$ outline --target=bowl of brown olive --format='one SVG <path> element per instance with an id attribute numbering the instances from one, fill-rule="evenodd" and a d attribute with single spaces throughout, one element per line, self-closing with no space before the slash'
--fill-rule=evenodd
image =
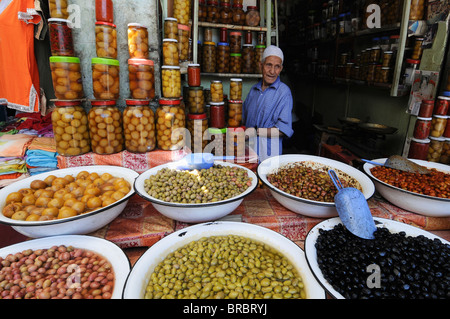
<path id="1" fill-rule="evenodd" d="M 375 186 L 369 177 L 359 170 L 342 162 L 318 156 L 306 155 L 281 155 L 268 158 L 259 164 L 257 170 L 258 176 L 261 180 L 263 184 L 267 186 L 274 197 L 280 204 L 292 211 L 299 214 L 312 217 L 323 218 L 339 216 L 335 206 L 334 197 L 338 191 L 328 174 L 328 170 L 333 169 L 337 174 L 344 188 L 345 187 L 352 187 L 360 190 L 366 199 L 371 198 L 375 191 Z"/>
<path id="2" fill-rule="evenodd" d="M 33 238 L 49 236 L 64 235 L 86 234 L 97 230 L 114 220 L 125 208 L 130 197 L 135 193 L 133 187 L 134 180 L 139 174 L 131 169 L 117 166 L 100 165 L 59 169 L 31 176 L 13 183 L 0 190 L 0 223 L 7 224 L 20 233 Z"/>
<path id="3" fill-rule="evenodd" d="M 189 223 L 197 223 L 217 220 L 233 212 L 241 203 L 246 196 L 256 189 L 258 182 L 257 175 L 248 168 L 229 162 L 215 161 L 211 168 L 198 170 L 185 170 L 177 168 L 177 164 L 173 162 L 160 165 L 150 169 L 139 175 L 134 184 L 136 193 L 150 202 L 158 212 L 174 220 Z"/>

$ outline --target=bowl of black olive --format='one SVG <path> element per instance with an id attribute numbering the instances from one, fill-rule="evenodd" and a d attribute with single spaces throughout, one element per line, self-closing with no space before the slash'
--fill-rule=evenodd
<path id="1" fill-rule="evenodd" d="M 312 271 L 320 283 L 333 298 L 340 299 L 450 299 L 450 243 L 442 238 L 417 227 L 396 221 L 374 217 L 377 229 L 374 233 L 375 239 L 370 240 L 357 237 L 348 231 L 338 217 L 325 220 L 311 229 L 305 240 L 305 253 L 307 261 Z"/>

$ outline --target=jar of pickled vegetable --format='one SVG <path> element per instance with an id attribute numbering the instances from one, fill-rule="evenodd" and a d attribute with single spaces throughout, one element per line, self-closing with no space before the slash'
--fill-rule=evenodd
<path id="1" fill-rule="evenodd" d="M 230 49 L 228 43 L 224 42 L 221 42 L 217 44 L 217 49 L 216 47 L 217 52 L 216 67 L 216 71 L 219 73 L 228 73 L 230 68 Z"/>
<path id="2" fill-rule="evenodd" d="M 111 23 L 105 22 L 95 22 L 96 47 L 96 51 L 97 57 L 102 58 L 108 58 L 117 59 L 117 36 L 116 25 Z"/>
<path id="3" fill-rule="evenodd" d="M 51 115 L 52 124 L 57 154 L 64 156 L 74 156 L 83 154 L 90 151 L 90 139 L 88 127 L 88 120 L 87 115 L 80 101 L 55 101 L 55 108 Z"/>
<path id="4" fill-rule="evenodd" d="M 69 20 L 56 18 L 50 18 L 48 20 L 50 40 L 51 52 L 52 56 L 73 56 L 75 55 L 73 43 L 72 30 L 71 25 Z"/>
<path id="5" fill-rule="evenodd" d="M 450 108 L 449 109 L 450 101 L 450 97 L 442 96 L 438 96 L 434 110 L 434 113 L 432 114 L 439 115 L 447 115 L 448 112 Z"/>
<path id="6" fill-rule="evenodd" d="M 431 128 L 431 124 L 432 118 L 427 118 L 417 117 L 414 128 L 413 134 L 414 138 L 419 139 L 425 139 L 429 136 Z"/>
<path id="7" fill-rule="evenodd" d="M 171 17 L 167 17 L 164 21 L 164 38 L 171 39 L 178 39 L 178 22 L 176 18 Z"/>
<path id="8" fill-rule="evenodd" d="M 176 18 L 179 24 L 188 25 L 191 14 L 191 1 L 189 0 L 174 0 L 173 5 L 173 17 Z"/>
<path id="9" fill-rule="evenodd" d="M 230 3 L 221 3 L 220 8 L 220 14 L 219 23 L 226 24 L 232 24 L 233 20 L 232 10 L 231 7 Z"/>
<path id="10" fill-rule="evenodd" d="M 67 10 L 68 8 L 68 4 L 67 0 L 49 0 L 49 9 L 50 17 L 52 18 L 56 18 L 67 19 L 69 18 L 69 14 Z"/>
<path id="11" fill-rule="evenodd" d="M 231 78 L 230 81 L 230 89 L 229 93 L 231 101 L 232 100 L 242 100 L 242 79 L 240 78 Z"/>
<path id="12" fill-rule="evenodd" d="M 206 22 L 207 16 L 207 8 L 206 1 L 204 0 L 199 0 L 198 15 L 198 21 L 202 22 Z"/>
<path id="13" fill-rule="evenodd" d="M 168 98 L 177 98 L 181 97 L 181 74 L 179 66 L 166 66 L 162 66 L 162 89 L 163 97 Z"/>
<path id="14" fill-rule="evenodd" d="M 265 40 L 265 32 L 263 31 L 259 31 L 257 34 L 257 41 L 256 45 L 264 45 L 264 47 L 266 43 Z"/>
<path id="15" fill-rule="evenodd" d="M 429 149 L 428 150 L 427 160 L 431 162 L 439 162 L 442 152 L 444 144 L 446 139 L 443 137 L 431 137 L 433 136 L 429 137 L 430 141 Z"/>
<path id="16" fill-rule="evenodd" d="M 423 160 L 427 160 L 429 146 L 430 144 L 430 139 L 425 139 L 421 140 L 419 139 L 411 138 L 410 148 L 409 149 L 408 158 L 415 159 Z"/>
<path id="17" fill-rule="evenodd" d="M 212 82 L 211 80 L 210 90 L 211 98 L 211 102 L 223 102 L 224 98 L 223 91 L 223 86 L 222 81 L 218 80 L 213 80 Z"/>
<path id="18" fill-rule="evenodd" d="M 237 4 L 233 4 L 232 11 L 232 21 L 234 25 L 244 25 L 246 20 L 246 16 L 244 11 L 243 10 L 243 5 Z"/>
<path id="19" fill-rule="evenodd" d="M 209 141 L 205 137 L 205 133 L 208 129 L 208 121 L 206 113 L 200 114 L 188 114 L 187 121 L 187 127 L 190 133 L 191 145 L 191 150 L 195 153 L 202 153 Z"/>
<path id="20" fill-rule="evenodd" d="M 224 102 L 210 102 L 210 126 L 216 128 L 224 128 L 226 127 L 225 116 L 225 107 Z"/>
<path id="21" fill-rule="evenodd" d="M 183 62 L 188 60 L 189 54 L 189 37 L 190 29 L 188 25 L 183 25 L 179 24 L 178 27 L 178 49 L 179 61 Z"/>
<path id="22" fill-rule="evenodd" d="M 202 56 L 203 62 L 202 64 L 203 72 L 209 73 L 213 73 L 216 72 L 216 47 L 214 42 L 204 42 L 203 47 L 203 51 Z"/>
<path id="23" fill-rule="evenodd" d="M 446 138 L 444 143 L 439 162 L 445 164 L 450 164 L 450 138 Z"/>
<path id="24" fill-rule="evenodd" d="M 178 40 L 174 39 L 163 39 L 163 49 L 162 47 L 163 55 L 163 63 L 164 65 L 173 66 L 179 66 L 179 61 L 178 44 Z"/>
<path id="25" fill-rule="evenodd" d="M 101 100 L 115 100 L 119 98 L 120 88 L 119 65 L 119 61 L 114 59 L 102 58 L 92 58 L 91 62 L 92 66 L 93 93 L 95 98 Z"/>
<path id="26" fill-rule="evenodd" d="M 385 51 L 383 52 L 382 65 L 384 67 L 390 67 L 392 65 L 393 51 Z"/>
<path id="27" fill-rule="evenodd" d="M 441 137 L 443 134 L 445 130 L 447 122 L 447 116 L 445 115 L 433 115 L 432 119 L 430 136 L 435 137 Z"/>
<path id="28" fill-rule="evenodd" d="M 245 127 L 242 126 L 238 127 L 228 127 L 226 135 L 226 156 L 235 156 L 236 159 L 243 159 L 245 156 L 246 143 L 245 142 Z"/>
<path id="29" fill-rule="evenodd" d="M 410 11 L 409 20 L 422 20 L 424 15 L 425 9 L 425 0 L 411 0 Z"/>
<path id="30" fill-rule="evenodd" d="M 249 45 L 253 44 L 252 33 L 252 31 L 248 30 L 245 33 L 244 39 L 244 43 L 245 45 Z"/>
<path id="31" fill-rule="evenodd" d="M 189 87 L 188 92 L 188 100 L 189 114 L 194 114 L 205 113 L 205 103 L 203 91 L 203 87 L 199 86 L 197 87 Z"/>
<path id="32" fill-rule="evenodd" d="M 243 45 L 242 54 L 242 73 L 253 73 L 254 71 L 254 49 L 252 44 L 245 44 Z"/>
<path id="33" fill-rule="evenodd" d="M 254 73 L 261 74 L 262 72 L 261 64 L 262 62 L 262 58 L 265 48 L 265 46 L 263 45 L 256 45 L 255 50 L 255 52 L 254 57 L 255 55 L 254 66 L 255 68 Z"/>
<path id="34" fill-rule="evenodd" d="M 236 31 L 234 32 L 230 32 L 230 52 L 233 53 L 239 53 L 241 52 L 242 36 L 241 32 L 236 32 Z"/>
<path id="35" fill-rule="evenodd" d="M 126 150 L 133 153 L 143 153 L 151 151 L 155 149 L 156 145 L 155 117 L 154 113 L 149 104 L 149 100 L 137 100 L 131 99 L 126 101 L 126 107 L 123 113 L 123 125 L 125 145 Z"/>
<path id="36" fill-rule="evenodd" d="M 200 64 L 188 64 L 188 85 L 192 87 L 200 86 L 201 82 L 200 68 Z"/>
<path id="37" fill-rule="evenodd" d="M 372 47 L 372 49 L 370 51 L 369 62 L 374 63 L 379 63 L 380 58 L 381 54 L 381 49 L 378 45 L 377 47 Z"/>
<path id="38" fill-rule="evenodd" d="M 434 100 L 422 100 L 418 115 L 420 117 L 427 118 L 431 118 L 433 114 L 434 106 Z"/>
<path id="39" fill-rule="evenodd" d="M 91 144 L 91 148 L 94 153 L 101 154 L 112 154 L 117 153 L 123 150 L 124 139 L 123 136 L 122 115 L 114 100 L 105 100 L 103 101 L 91 101 L 91 108 L 88 115 Z"/>
<path id="40" fill-rule="evenodd" d="M 446 127 L 444 131 L 443 136 L 447 138 L 450 138 L 450 120 L 447 120 Z"/>
<path id="41" fill-rule="evenodd" d="M 113 13 L 114 13 L 112 0 L 95 0 L 95 7 L 96 21 L 100 21 L 109 23 L 113 23 L 114 18 Z"/>
<path id="42" fill-rule="evenodd" d="M 148 60 L 149 56 L 148 31 L 146 27 L 140 24 L 136 23 L 129 23 L 127 31 L 128 44 L 129 56 L 131 58 L 144 58 Z"/>
<path id="43" fill-rule="evenodd" d="M 391 82 L 391 68 L 389 67 L 381 67 L 380 74 L 380 82 L 386 84 Z"/>
<path id="44" fill-rule="evenodd" d="M 420 60 L 420 57 L 421 59 L 423 49 L 422 48 L 422 44 L 424 40 L 424 38 L 422 37 L 417 37 L 416 36 L 415 41 L 411 58 L 416 60 Z"/>
<path id="45" fill-rule="evenodd" d="M 155 90 L 154 67 L 154 61 L 147 59 L 128 59 L 129 82 L 129 86 L 132 99 L 153 99 L 155 96 Z"/>
<path id="46" fill-rule="evenodd" d="M 243 101 L 241 100 L 229 100 L 228 103 L 228 127 L 237 127 L 242 125 L 242 105 Z"/>
<path id="47" fill-rule="evenodd" d="M 80 65 L 80 59 L 77 57 L 67 57 L 51 56 L 49 59 L 54 91 L 56 98 L 62 100 L 70 100 L 81 99 L 84 95 Z"/>
<path id="48" fill-rule="evenodd" d="M 227 42 L 228 44 L 228 33 L 227 28 L 223 27 L 224 28 L 220 28 L 219 32 L 219 36 L 220 42 Z"/>
<path id="49" fill-rule="evenodd" d="M 259 26 L 260 22 L 260 14 L 258 10 L 257 6 L 247 6 L 247 10 L 245 20 L 245 25 L 253 27 Z"/>
<path id="50" fill-rule="evenodd" d="M 242 54 L 240 53 L 230 53 L 230 73 L 237 74 L 243 73 L 242 72 Z"/>
<path id="51" fill-rule="evenodd" d="M 206 21 L 210 23 L 218 23 L 220 18 L 220 9 L 217 1 L 207 1 L 207 16 Z"/>
<path id="52" fill-rule="evenodd" d="M 184 110 L 180 106 L 180 99 L 173 99 L 161 98 L 159 101 L 159 106 L 157 110 L 156 121 L 157 143 L 158 148 L 162 150 L 179 150 L 185 146 L 185 136 L 186 118 Z"/>

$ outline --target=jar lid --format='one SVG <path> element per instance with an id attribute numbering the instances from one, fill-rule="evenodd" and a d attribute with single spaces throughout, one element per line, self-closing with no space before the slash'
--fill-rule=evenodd
<path id="1" fill-rule="evenodd" d="M 211 45 L 215 46 L 215 42 L 204 42 L 204 45 Z"/>
<path id="2" fill-rule="evenodd" d="M 96 21 L 95 24 L 96 25 L 105 25 L 110 26 L 116 28 L 116 25 L 112 23 L 100 21 Z"/>
<path id="3" fill-rule="evenodd" d="M 240 53 L 230 53 L 230 56 L 240 57 L 243 55 Z"/>
<path id="4" fill-rule="evenodd" d="M 232 104 L 242 104 L 243 102 L 243 100 L 229 100 L 228 102 Z"/>
<path id="5" fill-rule="evenodd" d="M 433 119 L 430 117 L 424 118 L 426 117 L 417 117 L 417 120 L 430 121 Z"/>
<path id="6" fill-rule="evenodd" d="M 55 106 L 59 107 L 66 106 L 70 106 L 81 105 L 81 100 L 69 100 L 71 101 L 65 100 L 59 100 L 54 102 Z"/>
<path id="7" fill-rule="evenodd" d="M 189 86 L 189 88 L 188 86 L 189 90 L 203 90 L 203 87 L 201 86 Z"/>
<path id="8" fill-rule="evenodd" d="M 443 96 L 449 97 L 450 95 L 450 91 L 443 91 L 442 95 L 443 93 Z"/>
<path id="9" fill-rule="evenodd" d="M 178 29 L 185 30 L 185 31 L 189 31 L 190 29 L 188 25 L 178 24 Z"/>
<path id="10" fill-rule="evenodd" d="M 165 20 L 168 21 L 173 21 L 177 22 L 177 18 L 171 17 L 166 17 Z"/>
<path id="11" fill-rule="evenodd" d="M 54 62 L 58 62 L 75 63 L 80 63 L 80 59 L 78 57 L 74 57 L 58 56 L 50 56 L 49 60 L 51 63 Z"/>
<path id="12" fill-rule="evenodd" d="M 430 139 L 426 138 L 427 139 L 423 139 L 411 138 L 411 142 L 412 141 L 423 144 L 430 143 Z"/>
<path id="13" fill-rule="evenodd" d="M 109 106 L 117 104 L 115 100 L 91 100 L 91 105 L 94 106 Z"/>
<path id="14" fill-rule="evenodd" d="M 450 95 L 448 96 L 438 96 L 438 99 L 446 100 L 450 100 Z M 444 91 L 443 94 L 445 93 Z"/>
<path id="15" fill-rule="evenodd" d="M 200 64 L 188 64 L 188 67 L 200 67 Z"/>
<path id="16" fill-rule="evenodd" d="M 384 70 L 388 70 L 392 68 L 388 67 L 383 67 L 380 69 Z"/>
<path id="17" fill-rule="evenodd" d="M 384 51 L 384 54 L 393 54 L 393 51 Z"/>
<path id="18" fill-rule="evenodd" d="M 257 8 L 257 6 L 247 6 L 247 10 L 256 10 Z"/>
<path id="19" fill-rule="evenodd" d="M 69 27 L 72 27 L 72 25 L 71 21 L 67 19 L 57 18 L 50 18 L 46 21 L 51 22 L 58 22 L 67 23 Z"/>
<path id="20" fill-rule="evenodd" d="M 267 46 L 263 45 L 256 45 L 256 48 L 264 48 Z"/>
<path id="21" fill-rule="evenodd" d="M 445 141 L 445 137 L 439 137 L 429 136 L 428 138 L 431 140 L 433 140 L 441 142 Z"/>
<path id="22" fill-rule="evenodd" d="M 234 3 L 233 8 L 243 8 L 243 5 L 239 4 L 235 4 Z"/>
<path id="23" fill-rule="evenodd" d="M 192 113 L 188 114 L 188 119 L 194 120 L 203 119 L 201 120 L 206 119 L 207 119 L 207 115 L 206 113 L 196 114 L 190 114 Z"/>
<path id="24" fill-rule="evenodd" d="M 128 64 L 137 65 L 149 65 L 153 66 L 154 64 L 154 62 L 152 60 L 148 59 L 134 58 L 130 58 L 132 59 L 128 59 Z"/>
<path id="25" fill-rule="evenodd" d="M 216 5 L 219 3 L 216 1 L 207 1 L 207 4 L 210 5 Z"/>
<path id="26" fill-rule="evenodd" d="M 127 99 L 126 101 L 126 105 L 133 106 L 145 105 L 149 105 L 150 100 L 131 99 Z"/>
<path id="27" fill-rule="evenodd" d="M 434 100 L 422 100 L 422 104 L 434 104 Z"/>
<path id="28" fill-rule="evenodd" d="M 221 7 L 231 7 L 231 4 L 229 3 L 221 3 Z"/>
<path id="29" fill-rule="evenodd" d="M 160 68 L 165 69 L 176 69 L 174 70 L 178 69 L 179 71 L 180 67 L 181 66 L 174 66 L 164 65 Z"/>
<path id="30" fill-rule="evenodd" d="M 390 36 L 390 39 L 398 39 L 399 37 L 399 35 L 394 35 Z"/>
<path id="31" fill-rule="evenodd" d="M 213 134 L 223 134 L 227 133 L 227 128 L 221 128 L 223 129 L 215 128 L 208 128 L 208 131 Z"/>
<path id="32" fill-rule="evenodd" d="M 220 42 L 216 45 L 221 46 L 229 46 L 229 43 L 225 42 Z"/>
<path id="33" fill-rule="evenodd" d="M 103 64 L 115 66 L 119 66 L 119 61 L 115 59 L 105 58 L 92 58 L 91 60 L 92 64 Z"/>
<path id="34" fill-rule="evenodd" d="M 236 127 L 229 127 L 228 126 L 227 131 L 233 131 L 244 130 L 245 132 L 246 128 L 245 126 L 240 126 Z"/>
<path id="35" fill-rule="evenodd" d="M 406 62 L 412 64 L 419 64 L 420 62 L 420 60 L 410 59 L 406 59 Z"/>
<path id="36" fill-rule="evenodd" d="M 162 40 L 164 41 L 162 42 L 179 42 L 177 41 L 179 40 L 170 38 L 166 38 Z"/>
<path id="37" fill-rule="evenodd" d="M 210 102 L 210 106 L 223 106 L 224 104 L 224 102 Z"/>
<path id="38" fill-rule="evenodd" d="M 159 100 L 159 104 L 168 105 L 176 105 L 180 104 L 180 99 L 178 98 L 160 98 Z"/>
<path id="39" fill-rule="evenodd" d="M 243 47 L 253 47 L 253 44 L 243 44 Z"/>
<path id="40" fill-rule="evenodd" d="M 447 119 L 448 118 L 447 115 L 439 115 L 433 114 L 433 117 L 443 119 Z"/>
<path id="41" fill-rule="evenodd" d="M 230 36 L 240 36 L 243 34 L 241 32 L 235 31 L 234 32 L 230 32 Z"/>
<path id="42" fill-rule="evenodd" d="M 230 81 L 237 82 L 238 81 L 242 81 L 242 78 L 230 78 Z"/>
<path id="43" fill-rule="evenodd" d="M 211 80 L 211 83 L 222 83 L 222 81 L 220 80 Z"/>
<path id="44" fill-rule="evenodd" d="M 148 28 L 143 25 L 139 23 L 130 23 L 126 26 L 131 27 L 139 27 L 147 29 Z"/>

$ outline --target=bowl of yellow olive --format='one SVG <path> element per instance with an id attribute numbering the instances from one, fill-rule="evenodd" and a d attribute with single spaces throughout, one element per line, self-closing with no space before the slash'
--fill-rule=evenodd
<path id="1" fill-rule="evenodd" d="M 47 236 L 85 234 L 98 230 L 112 221 L 123 211 L 130 197 L 135 193 L 133 187 L 134 180 L 140 174 L 130 169 L 117 166 L 99 165 L 60 169 L 35 175 L 16 182 L 5 187 L 0 190 L 0 223 L 9 225 L 18 232 L 26 236 L 34 238 Z"/>
<path id="2" fill-rule="evenodd" d="M 240 222 L 217 221 L 193 225 L 179 230 L 163 238 L 147 250 L 134 265 L 126 281 L 123 295 L 125 299 L 285 299 L 324 299 L 326 295 L 324 290 L 316 280 L 307 263 L 304 252 L 299 246 L 279 233 L 261 226 Z"/>
<path id="3" fill-rule="evenodd" d="M 158 212 L 165 216 L 178 221 L 189 223 L 197 223 L 217 220 L 231 213 L 240 205 L 244 198 L 258 186 L 258 180 L 256 174 L 243 166 L 227 162 L 215 161 L 211 168 L 199 170 L 186 170 L 178 169 L 176 161 L 154 167 L 141 174 L 135 181 L 134 188 L 137 194 L 150 202 Z"/>

